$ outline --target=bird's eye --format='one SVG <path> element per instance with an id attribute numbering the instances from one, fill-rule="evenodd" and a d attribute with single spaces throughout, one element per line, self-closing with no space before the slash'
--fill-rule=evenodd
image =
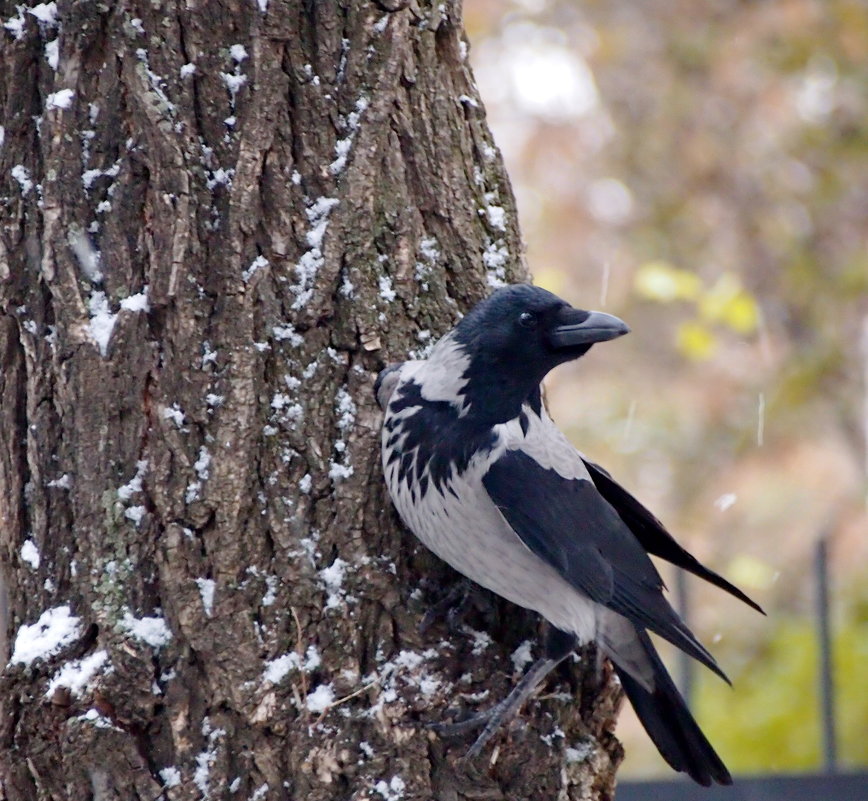
<path id="1" fill-rule="evenodd" d="M 530 329 L 537 327 L 537 319 L 536 315 L 530 312 L 522 312 L 519 317 L 519 322 L 521 326 Z"/>

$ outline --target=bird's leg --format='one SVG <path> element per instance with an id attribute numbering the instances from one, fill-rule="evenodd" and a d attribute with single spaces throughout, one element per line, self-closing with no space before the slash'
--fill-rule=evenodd
<path id="1" fill-rule="evenodd" d="M 467 608 L 471 590 L 471 583 L 467 578 L 464 578 L 452 585 L 446 593 L 426 612 L 418 627 L 419 633 L 423 634 L 438 620 L 445 617 L 450 631 L 458 630 L 460 620 Z"/>
<path id="2" fill-rule="evenodd" d="M 450 736 L 462 734 L 484 724 L 484 729 L 465 755 L 468 759 L 477 756 L 500 727 L 513 718 L 527 699 L 552 670 L 576 648 L 576 637 L 551 626 L 547 635 L 545 655 L 534 663 L 505 699 L 490 709 L 461 722 L 453 724 L 435 724 L 431 727 L 441 735 Z"/>

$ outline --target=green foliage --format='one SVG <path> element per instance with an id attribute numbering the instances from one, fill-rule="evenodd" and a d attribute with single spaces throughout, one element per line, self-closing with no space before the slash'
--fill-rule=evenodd
<path id="1" fill-rule="evenodd" d="M 793 618 L 782 623 L 768 643 L 733 679 L 735 691 L 708 675 L 701 675 L 697 689 L 697 709 L 699 721 L 705 730 L 714 733 L 714 744 L 733 772 L 744 774 L 772 771 L 817 770 L 822 763 L 819 686 L 819 658 L 816 631 L 808 618 Z M 835 638 L 833 655 L 836 679 L 838 724 L 837 733 L 841 763 L 854 767 L 868 763 L 868 739 L 864 736 L 868 723 L 868 696 L 865 692 L 865 665 L 868 658 L 868 618 L 863 610 L 861 614 L 854 613 L 841 625 Z"/>

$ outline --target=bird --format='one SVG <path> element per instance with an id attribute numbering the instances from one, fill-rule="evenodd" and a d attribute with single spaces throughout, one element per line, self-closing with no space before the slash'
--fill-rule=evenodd
<path id="1" fill-rule="evenodd" d="M 456 734 L 483 728 L 466 755 L 475 758 L 503 724 L 512 718 L 548 674 L 580 645 L 593 642 L 610 661 L 644 728 L 669 766 L 705 786 L 732 783 L 732 776 L 696 722 L 657 653 L 649 631 L 673 644 L 730 683 L 724 672 L 667 601 L 664 582 L 648 554 L 655 555 L 706 580 L 761 612 L 761 608 L 734 585 L 702 564 L 677 543 L 661 522 L 602 468 L 580 453 L 557 427 L 542 403 L 541 381 L 555 367 L 582 357 L 594 345 L 627 335 L 629 327 L 615 315 L 575 308 L 546 289 L 527 284 L 504 285 L 476 305 L 424 357 L 389 365 L 379 373 L 373 389 L 384 414 L 381 435 L 382 466 L 388 493 L 402 521 L 425 546 L 471 581 L 524 608 L 535 611 L 549 623 L 543 653 L 503 701 L 465 721 L 436 727 L 441 733 Z"/>

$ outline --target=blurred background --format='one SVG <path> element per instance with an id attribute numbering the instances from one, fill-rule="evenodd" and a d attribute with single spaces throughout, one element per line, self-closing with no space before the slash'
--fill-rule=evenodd
<path id="1" fill-rule="evenodd" d="M 632 325 L 632 335 L 593 350 L 580 364 L 560 368 L 547 387 L 552 414 L 581 450 L 603 465 L 652 509 L 696 556 L 744 588 L 768 611 L 767 619 L 698 580 L 687 580 L 691 625 L 733 679 L 733 690 L 706 671 L 696 670 L 690 695 L 700 723 L 735 774 L 815 771 L 823 768 L 814 557 L 817 540 L 828 539 L 838 760 L 842 769 L 868 766 L 868 117 L 868 4 L 863 0 L 708 0 L 465 0 L 465 20 L 476 78 L 517 195 L 528 262 L 536 281 L 580 306 L 616 312 Z M 617 730 L 627 748 L 624 779 L 670 775 L 630 711 L 625 711 Z M 667 660 L 679 676 L 678 657 L 667 652 Z"/>

